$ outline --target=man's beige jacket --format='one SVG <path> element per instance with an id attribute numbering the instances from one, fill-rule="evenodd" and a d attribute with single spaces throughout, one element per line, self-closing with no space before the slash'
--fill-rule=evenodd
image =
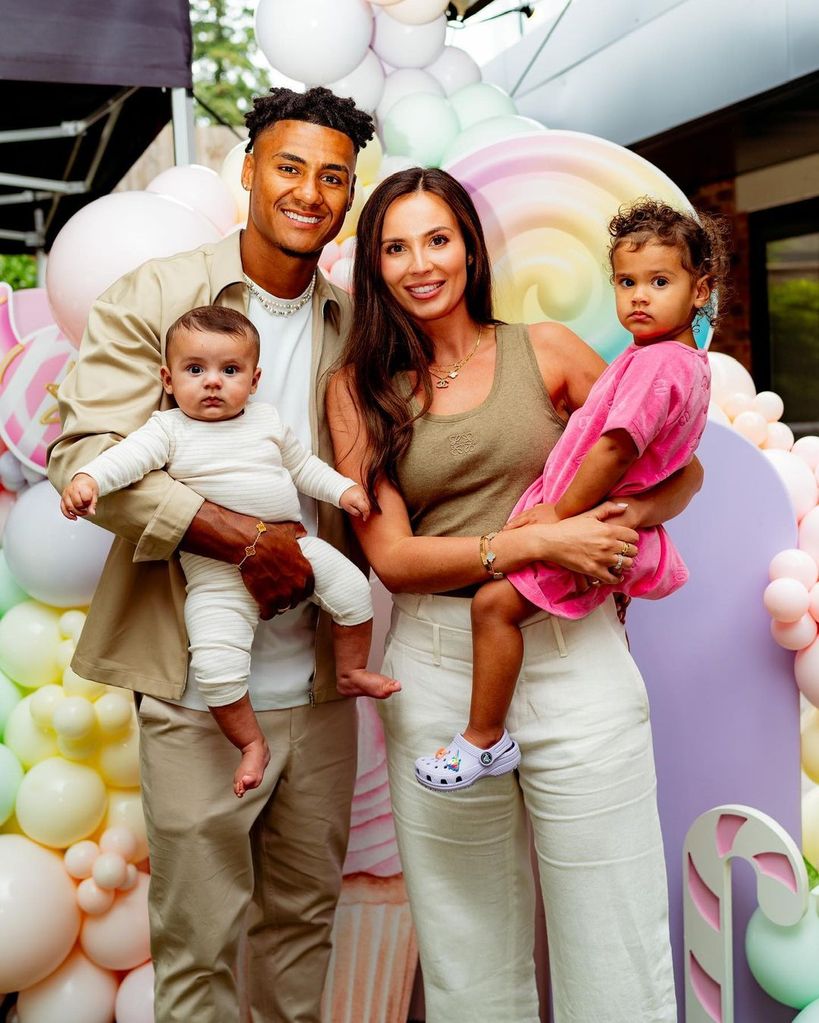
<path id="1" fill-rule="evenodd" d="M 243 280 L 238 232 L 217 243 L 169 258 L 150 261 L 119 280 L 100 297 L 90 314 L 77 365 L 58 389 L 63 433 L 51 449 L 47 473 L 60 492 L 81 466 L 147 421 L 153 411 L 174 405 L 161 386 L 159 372 L 168 327 L 189 308 L 214 303 L 247 312 L 248 290 Z M 187 639 L 184 621 L 185 582 L 176 549 L 203 499 L 163 471 L 155 471 L 128 489 L 100 499 L 94 521 L 116 534 L 71 666 L 81 677 L 169 699 L 178 699 L 186 686 L 188 661 Z M 341 352 L 350 316 L 349 299 L 319 275 L 312 303 L 312 387 L 309 414 L 314 453 L 333 464 L 332 444 L 323 409 L 329 371 Z M 317 633 L 316 666 L 310 701 L 322 702 L 337 698 L 328 617 L 321 614 Z M 318 535 L 344 552 L 366 571 L 366 564 L 341 511 L 319 503 Z"/>

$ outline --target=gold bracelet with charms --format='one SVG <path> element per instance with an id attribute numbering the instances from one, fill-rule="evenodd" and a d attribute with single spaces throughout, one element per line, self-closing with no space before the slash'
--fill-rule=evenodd
<path id="1" fill-rule="evenodd" d="M 495 571 L 494 564 L 497 555 L 491 548 L 491 543 L 497 534 L 497 530 L 480 536 L 480 545 L 479 549 L 481 562 L 485 570 L 493 580 L 497 580 L 505 578 L 504 572 Z"/>
<path id="2" fill-rule="evenodd" d="M 262 521 L 258 521 L 255 525 L 257 533 L 252 544 L 244 548 L 244 556 L 237 566 L 240 570 L 247 560 L 256 555 L 256 546 L 262 534 L 267 532 L 267 527 Z"/>

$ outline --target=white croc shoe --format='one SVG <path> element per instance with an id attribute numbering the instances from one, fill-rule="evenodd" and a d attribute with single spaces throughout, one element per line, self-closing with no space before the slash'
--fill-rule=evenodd
<path id="1" fill-rule="evenodd" d="M 462 734 L 456 735 L 449 745 L 439 750 L 434 757 L 420 757 L 415 762 L 416 777 L 419 783 L 430 789 L 443 792 L 466 788 L 485 777 L 499 776 L 512 771 L 519 765 L 521 758 L 520 747 L 505 729 L 501 739 L 488 749 L 482 749 L 465 740 Z"/>

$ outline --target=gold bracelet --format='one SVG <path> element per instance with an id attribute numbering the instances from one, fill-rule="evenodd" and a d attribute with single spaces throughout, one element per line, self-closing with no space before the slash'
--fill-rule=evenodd
<path id="1" fill-rule="evenodd" d="M 257 521 L 255 526 L 257 534 L 253 541 L 252 545 L 244 547 L 244 556 L 237 566 L 240 570 L 246 561 L 250 558 L 256 555 L 256 547 L 261 535 L 267 531 L 266 525 L 261 521 Z"/>
<path id="2" fill-rule="evenodd" d="M 503 572 L 496 571 L 494 567 L 496 556 L 495 552 L 491 550 L 491 542 L 498 533 L 494 531 L 481 536 L 479 549 L 481 562 L 485 570 L 493 580 L 503 579 L 505 576 Z"/>

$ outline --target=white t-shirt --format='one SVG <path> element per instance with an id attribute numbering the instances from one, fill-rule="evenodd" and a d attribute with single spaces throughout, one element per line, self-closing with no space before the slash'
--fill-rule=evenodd
<path id="1" fill-rule="evenodd" d="M 311 329 L 312 302 L 287 317 L 273 315 L 251 294 L 248 315 L 259 332 L 261 343 L 260 364 L 262 372 L 255 399 L 273 404 L 307 450 L 312 451 L 309 417 L 312 347 Z M 248 683 L 251 702 L 256 711 L 288 708 L 307 704 L 315 664 L 315 634 L 318 610 L 314 604 L 306 602 L 293 610 L 258 624 L 251 654 L 251 671 Z M 304 526 L 312 536 L 317 532 L 317 507 L 314 499 L 299 495 Z M 191 674 L 179 704 L 193 709 L 207 710 Z"/>

